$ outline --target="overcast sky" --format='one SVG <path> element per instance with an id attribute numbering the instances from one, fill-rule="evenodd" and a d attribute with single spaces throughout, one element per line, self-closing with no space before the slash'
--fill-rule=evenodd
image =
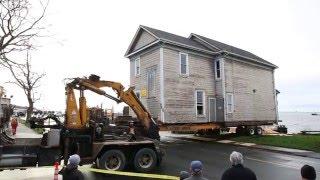
<path id="1" fill-rule="evenodd" d="M 64 83 L 64 78 L 82 76 L 86 76 L 92 73 L 99 75 L 104 79 L 122 82 L 125 86 L 129 86 L 129 63 L 124 54 L 137 29 L 140 24 L 163 30 L 187 37 L 193 32 L 249 51 L 279 66 L 275 73 L 276 87 L 281 93 L 278 98 L 280 111 L 320 111 L 320 19 L 320 1 L 282 1 L 278 0 L 274 1 L 216 1 L 210 0 L 192 1 L 164 0 L 152 1 L 148 0 L 142 1 L 133 0 L 123 1 L 119 0 L 115 1 L 95 0 L 88 1 L 70 0 L 51 0 L 45 22 L 49 37 L 37 41 L 43 46 L 32 52 L 32 62 L 36 71 L 46 72 L 47 76 L 42 81 L 42 87 L 38 89 L 42 99 L 35 106 L 42 109 L 63 110 L 65 106 Z M 9 74 L 0 69 L 0 84 L 4 84 L 8 95 L 14 95 L 13 104 L 26 105 L 27 103 L 22 91 L 15 86 L 4 83 L 10 79 Z M 88 100 L 90 105 L 97 105 L 103 103 L 104 107 L 112 107 L 111 101 L 92 95 Z"/>

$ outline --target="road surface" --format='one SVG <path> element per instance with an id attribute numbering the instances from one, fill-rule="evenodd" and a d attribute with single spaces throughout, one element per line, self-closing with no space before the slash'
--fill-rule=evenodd
<path id="1" fill-rule="evenodd" d="M 189 140 L 185 140 L 170 138 L 166 138 L 163 143 L 163 145 L 166 151 L 166 155 L 162 164 L 156 171 L 160 174 L 175 175 L 177 176 L 181 170 L 188 170 L 188 164 L 193 160 L 201 160 L 204 165 L 204 176 L 213 180 L 217 180 L 221 179 L 222 174 L 226 168 L 230 167 L 229 160 L 229 154 L 233 151 L 240 151 L 245 156 L 244 164 L 255 172 L 259 180 L 287 180 L 300 179 L 300 169 L 305 163 L 314 166 L 317 171 L 317 175 L 320 176 L 320 159 L 315 159 L 278 153 L 261 150 L 253 149 L 225 144 L 221 144 L 212 142 L 197 142 Z M 98 179 L 104 179 L 105 175 L 97 174 L 87 173 L 88 177 Z M 131 179 L 129 178 L 118 178 L 121 179 Z"/>
<path id="2" fill-rule="evenodd" d="M 156 173 L 161 174 L 178 176 L 179 172 L 182 170 L 188 170 L 189 163 L 193 160 L 201 160 L 204 165 L 204 175 L 208 178 L 214 180 L 219 180 L 222 174 L 226 168 L 230 167 L 229 160 L 229 154 L 233 151 L 238 151 L 244 154 L 245 159 L 244 164 L 255 172 L 259 180 L 285 180 L 300 179 L 300 169 L 305 163 L 314 166 L 317 171 L 317 175 L 320 176 L 320 160 L 316 159 L 284 154 L 249 148 L 211 142 L 197 142 L 187 139 L 178 139 L 170 137 L 164 137 L 162 144 L 166 152 L 166 155 L 162 164 L 156 171 Z M 47 168 L 35 168 L 24 171 L 18 170 L 0 172 L 1 179 L 36 179 L 53 179 L 53 167 Z M 84 171 L 86 179 L 95 179 L 99 180 L 106 179 L 116 179 L 123 180 L 140 179 L 138 178 L 114 176 L 106 175 Z"/>

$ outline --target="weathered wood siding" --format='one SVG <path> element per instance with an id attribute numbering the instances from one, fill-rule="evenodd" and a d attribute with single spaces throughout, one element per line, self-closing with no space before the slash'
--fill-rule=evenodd
<path id="1" fill-rule="evenodd" d="M 226 121 L 253 121 L 276 120 L 276 105 L 274 95 L 273 70 L 260 67 L 255 65 L 251 65 L 247 63 L 243 63 L 235 60 L 231 58 L 224 58 L 225 90 L 226 93 L 234 93 L 234 113 L 227 113 L 227 117 Z"/>
<path id="2" fill-rule="evenodd" d="M 199 122 L 208 122 L 209 115 L 208 114 L 208 97 L 215 97 L 215 86 L 214 67 L 213 58 L 201 56 L 197 54 L 190 51 L 184 50 L 180 50 L 169 46 L 163 48 L 164 79 L 164 107 L 165 123 L 176 123 Z M 205 116 L 201 116 L 197 117 L 196 112 L 195 90 L 203 90 L 205 93 Z M 189 76 L 180 75 L 180 67 L 179 52 L 188 53 L 189 71 Z"/>
<path id="3" fill-rule="evenodd" d="M 151 43 L 156 40 L 156 38 L 147 32 L 146 31 L 142 31 L 134 47 L 133 46 L 133 50 L 136 50 L 142 47 Z"/>
<path id="4" fill-rule="evenodd" d="M 159 67 L 160 53 L 159 48 L 157 48 L 149 51 L 145 53 L 140 54 L 134 57 L 130 58 L 130 86 L 134 86 L 136 91 L 140 91 L 140 93 L 144 90 L 148 91 L 148 87 L 147 83 L 148 81 L 147 74 L 147 70 L 151 68 L 155 68 L 156 70 L 155 83 L 155 92 L 153 96 L 152 97 L 148 95 L 146 96 L 141 96 L 141 101 L 144 105 L 150 112 L 154 118 L 158 117 L 160 113 L 160 90 L 159 71 Z M 140 58 L 140 75 L 136 76 L 135 75 L 135 62 L 134 62 L 139 56 Z M 134 116 L 133 112 L 131 111 L 130 110 L 130 115 Z"/>

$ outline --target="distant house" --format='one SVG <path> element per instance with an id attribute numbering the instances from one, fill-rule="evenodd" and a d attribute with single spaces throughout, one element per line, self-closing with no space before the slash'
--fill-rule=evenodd
<path id="1" fill-rule="evenodd" d="M 165 123 L 212 122 L 222 122 L 236 125 L 237 122 L 246 121 L 266 121 L 275 122 L 277 118 L 277 113 L 276 94 L 274 80 L 274 71 L 277 66 L 249 52 L 196 34 L 192 34 L 187 38 L 159 30 L 144 26 L 140 26 L 137 31 L 125 55 L 130 61 L 130 85 L 135 87 L 136 93 L 143 103 L 149 110 L 153 117 Z"/>

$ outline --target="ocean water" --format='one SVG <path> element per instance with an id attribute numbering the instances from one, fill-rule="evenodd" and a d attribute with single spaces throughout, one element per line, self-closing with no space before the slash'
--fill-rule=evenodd
<path id="1" fill-rule="evenodd" d="M 281 120 L 283 121 L 278 123 L 281 124 L 286 125 L 288 129 L 288 133 L 299 133 L 300 131 L 307 130 L 320 131 L 320 115 L 315 115 L 317 116 L 311 115 L 311 112 L 279 112 L 279 120 Z"/>

